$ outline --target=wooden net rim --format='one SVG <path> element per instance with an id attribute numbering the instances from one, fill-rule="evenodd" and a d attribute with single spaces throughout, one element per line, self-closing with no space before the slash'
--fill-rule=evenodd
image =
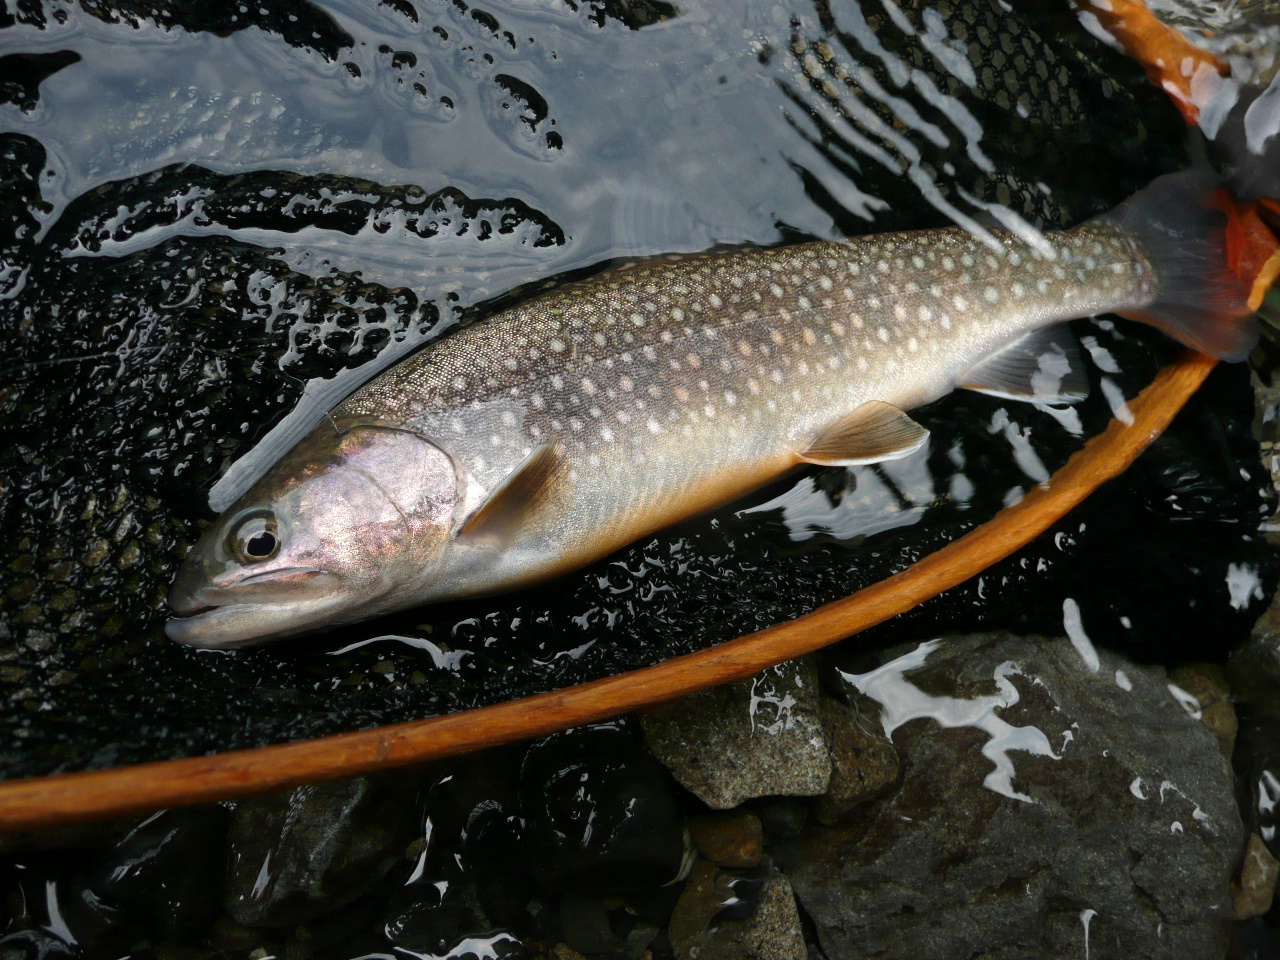
<path id="1" fill-rule="evenodd" d="M 985 523 L 895 575 L 797 618 L 715 646 L 644 668 L 555 691 L 442 716 L 305 741 L 125 767 L 0 782 L 0 832 L 33 829 L 226 799 L 439 759 L 540 736 L 658 704 L 717 685 L 747 679 L 767 667 L 808 654 L 889 619 L 961 583 L 1030 542 L 1108 480 L 1120 474 L 1162 432 L 1215 366 L 1215 359 L 1190 351 L 1168 366 L 1129 405 L 1132 423 L 1114 420 L 1048 480 Z"/>

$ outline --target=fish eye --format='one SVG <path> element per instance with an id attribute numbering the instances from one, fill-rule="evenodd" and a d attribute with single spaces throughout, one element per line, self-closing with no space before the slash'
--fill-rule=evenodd
<path id="1" fill-rule="evenodd" d="M 266 510 L 249 514 L 234 525 L 228 535 L 227 544 L 230 553 L 241 563 L 248 564 L 272 558 L 278 551 L 280 543 L 275 516 Z"/>

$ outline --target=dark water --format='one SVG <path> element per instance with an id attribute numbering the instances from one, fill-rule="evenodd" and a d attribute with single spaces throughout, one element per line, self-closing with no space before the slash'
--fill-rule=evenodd
<path id="1" fill-rule="evenodd" d="M 369 373 L 494 306 L 627 257 L 1018 217 L 1032 226 L 1066 226 L 1112 206 L 1156 175 L 1186 165 L 1188 138 L 1178 114 L 1133 64 L 1095 40 L 1062 9 L 1034 3 L 1012 15 L 995 0 L 932 5 L 855 3 L 465 2 L 62 3 L 26 1 L 0 8 L 0 328 L 5 348 L 0 360 L 0 771 L 7 776 L 96 767 L 309 737 L 489 703 L 637 667 L 774 623 L 885 576 L 976 525 L 1046 476 L 1111 416 L 1110 388 L 1133 395 L 1174 352 L 1158 337 L 1106 319 L 1076 324 L 1091 345 L 1093 394 L 1073 415 L 960 394 L 920 413 L 935 435 L 927 455 L 882 467 L 807 473 L 533 593 L 433 608 L 257 650 L 221 654 L 180 648 L 162 637 L 163 597 L 178 560 L 213 513 L 206 501 L 217 480 L 297 404 L 304 388 L 352 369 Z M 1243 636 L 1275 582 L 1275 562 L 1256 530 L 1272 505 L 1250 432 L 1251 395 L 1243 369 L 1220 370 L 1156 448 L 1060 527 L 990 573 L 856 644 L 979 626 L 1059 632 L 1066 598 L 1077 600 L 1089 635 L 1146 659 L 1219 658 Z"/>

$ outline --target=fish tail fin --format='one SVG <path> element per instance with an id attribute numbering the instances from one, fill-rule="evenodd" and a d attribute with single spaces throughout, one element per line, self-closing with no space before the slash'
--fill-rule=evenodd
<path id="1" fill-rule="evenodd" d="M 1227 361 L 1244 360 L 1260 336 L 1257 321 L 1248 305 L 1251 281 L 1242 274 L 1249 240 L 1234 202 L 1219 186 L 1217 178 L 1209 171 L 1190 171 L 1163 176 L 1098 220 L 1117 225 L 1137 237 L 1153 268 L 1157 286 L 1155 299 L 1144 308 L 1117 313 L 1155 326 L 1190 347 Z"/>

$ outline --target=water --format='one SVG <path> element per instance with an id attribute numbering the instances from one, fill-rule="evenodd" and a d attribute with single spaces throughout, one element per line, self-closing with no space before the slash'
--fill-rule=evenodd
<path id="1" fill-rule="evenodd" d="M 163 594 L 186 547 L 255 461 L 356 382 L 445 331 L 554 283 L 631 257 L 941 225 L 1066 226 L 1107 208 L 1200 149 L 1140 69 L 1081 30 L 1064 5 L 1009 13 L 999 2 L 667 4 L 656 0 L 387 0 L 155 6 L 24 1 L 0 12 L 0 411 L 0 776 L 116 765 L 321 735 L 506 699 L 643 665 L 782 620 L 886 576 L 977 525 L 1051 473 L 1177 352 L 1157 335 L 1106 318 L 1075 323 L 1090 358 L 1091 399 L 1067 412 L 961 393 L 918 413 L 934 440 L 917 458 L 851 471 L 809 470 L 535 592 L 431 608 L 257 650 L 199 653 L 165 640 Z M 557 940 L 565 901 L 529 914 L 529 882 L 619 884 L 648 853 L 651 887 L 679 868 L 685 807 L 626 721 L 376 782 L 377 805 L 338 793 L 397 860 L 369 892 L 319 918 L 242 943 L 222 918 L 218 878 L 243 868 L 260 894 L 290 871 L 258 861 L 225 869 L 228 821 L 222 808 L 170 812 L 142 822 L 46 839 L 0 867 L 8 904 L 90 955 L 122 956 L 145 938 L 360 955 L 519 955 L 514 934 L 480 929 L 479 914 L 512 927 L 528 944 Z M 1070 634 L 1080 650 L 1115 647 L 1142 661 L 1218 660 L 1241 639 L 1276 585 L 1276 563 L 1258 528 L 1275 507 L 1251 432 L 1252 396 L 1244 369 L 1219 368 L 1169 431 L 1134 467 L 1026 549 L 968 584 L 830 654 L 824 667 L 863 676 L 862 649 L 972 628 Z M 678 887 L 628 895 L 609 920 L 639 943 L 667 921 Z M 1272 727 L 1246 729 L 1255 783 L 1272 783 Z M 1263 71 L 1265 48 L 1206 6 L 1225 48 L 1243 47 Z M 49 934 L 26 932 L 28 955 L 65 955 Z M 554 837 L 577 836 L 580 860 L 556 860 Z M 641 817 L 639 840 L 619 827 Z"/>
<path id="2" fill-rule="evenodd" d="M 0 107 L 6 197 L 2 316 L 5 332 L 0 527 L 4 770 L 6 776 L 103 766 L 295 739 L 478 705 L 636 667 L 776 622 L 880 578 L 982 521 L 1056 467 L 1112 414 L 1104 381 L 1132 395 L 1173 352 L 1156 337 L 1108 322 L 1076 325 L 1095 344 L 1092 399 L 1067 415 L 960 394 L 920 414 L 935 433 L 929 452 L 909 464 L 804 474 L 531 594 L 436 607 L 258 650 L 221 654 L 181 649 L 162 638 L 163 596 L 178 560 L 238 475 L 217 481 L 279 423 L 297 426 L 353 382 L 491 307 L 626 257 L 957 223 L 1056 226 L 1099 212 L 1186 159 L 1183 123 L 1137 68 L 1055 13 L 1010 18 L 996 6 L 828 5 L 563 3 L 273 3 L 206 13 L 148 13 L 127 3 L 88 10 L 52 2 L 17 7 L 0 36 L 4 52 L 49 73 Z M 1248 424 L 1245 375 L 1225 369 L 1139 467 L 1018 557 L 882 633 L 880 640 L 969 625 L 1055 630 L 1064 596 L 1079 597 L 1090 632 L 1147 657 L 1216 656 L 1243 636 L 1258 600 L 1233 606 L 1228 571 L 1248 571 L 1269 595 L 1275 566 L 1254 531 L 1269 503 Z"/>

